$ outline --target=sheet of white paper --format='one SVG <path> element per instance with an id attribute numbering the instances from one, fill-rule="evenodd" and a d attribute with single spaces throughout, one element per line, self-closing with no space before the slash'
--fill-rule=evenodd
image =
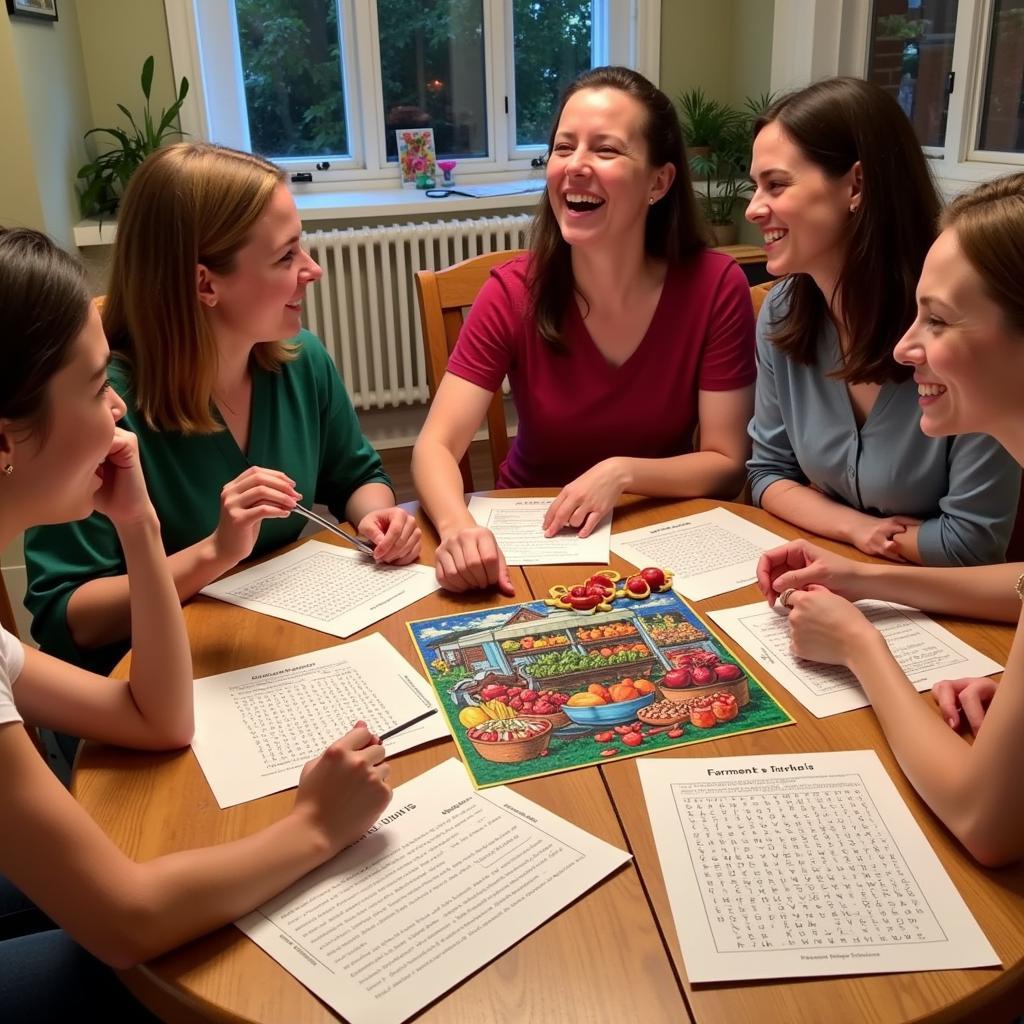
<path id="1" fill-rule="evenodd" d="M 204 587 L 201 594 L 340 637 L 346 637 L 437 590 L 439 586 L 433 567 L 416 564 L 405 566 L 378 565 L 362 553 L 311 540 L 286 553 Z"/>
<path id="2" fill-rule="evenodd" d="M 613 535 L 610 549 L 637 567 L 656 566 L 672 570 L 675 576 L 672 588 L 690 600 L 701 600 L 737 589 L 755 581 L 757 561 L 764 551 L 784 543 L 784 539 L 722 508 L 718 508 L 678 519 Z"/>
<path id="3" fill-rule="evenodd" d="M 356 720 L 363 720 L 378 735 L 411 720 L 437 704 L 426 682 L 379 633 L 359 640 L 295 657 L 195 680 L 195 734 L 191 745 L 220 807 L 228 807 L 297 785 L 303 765 L 348 731 Z M 384 741 L 388 754 L 395 754 L 449 734 L 440 712 Z"/>
<path id="4" fill-rule="evenodd" d="M 791 977 L 923 971 L 996 965 L 1000 962 L 873 751 L 862 751 L 716 758 L 640 759 L 637 763 L 688 978 L 691 983 Z"/>
<path id="5" fill-rule="evenodd" d="M 542 523 L 546 513 L 554 498 L 495 498 L 472 496 L 468 504 L 469 512 L 478 524 L 491 530 L 509 565 L 584 564 L 608 565 L 611 530 L 611 513 L 607 516 L 587 538 L 581 540 L 575 529 L 567 528 L 552 538 L 545 538 Z"/>
<path id="6" fill-rule="evenodd" d="M 453 758 L 396 789 L 389 810 L 363 839 L 236 924 L 264 950 L 352 1024 L 398 1024 L 489 962 L 631 858 L 628 854 L 572 825 L 504 786 L 474 793 L 463 766 Z M 551 964 L 553 975 L 576 966 Z"/>
<path id="7" fill-rule="evenodd" d="M 854 674 L 844 667 L 817 663 L 798 658 L 790 652 L 790 630 L 787 616 L 778 613 L 762 602 L 709 613 L 710 617 L 813 714 L 820 718 L 871 705 Z M 916 688 L 922 692 L 941 679 L 988 675 L 1002 670 L 1003 666 L 971 647 L 918 610 L 881 601 L 860 601 L 857 605 L 885 638 L 893 655 Z"/>

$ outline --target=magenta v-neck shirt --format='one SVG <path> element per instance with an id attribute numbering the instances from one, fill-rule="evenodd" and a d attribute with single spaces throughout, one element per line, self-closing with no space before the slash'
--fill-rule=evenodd
<path id="1" fill-rule="evenodd" d="M 494 393 L 508 375 L 519 419 L 518 430 L 496 484 L 498 488 L 563 486 L 600 461 L 615 456 L 660 458 L 689 453 L 698 419 L 698 391 L 729 391 L 752 385 L 756 377 L 753 311 L 746 277 L 730 257 L 706 250 L 685 265 L 670 267 L 650 326 L 635 352 L 619 368 L 609 364 L 593 342 L 575 301 L 569 304 L 565 354 L 554 352 L 534 328 L 526 279 L 530 256 L 519 256 L 492 271 L 470 311 L 447 367 L 449 372 Z"/>

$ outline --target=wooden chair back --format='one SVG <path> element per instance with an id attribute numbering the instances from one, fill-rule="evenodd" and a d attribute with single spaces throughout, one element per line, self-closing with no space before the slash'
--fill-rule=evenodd
<path id="1" fill-rule="evenodd" d="M 513 250 L 485 254 L 469 258 L 442 271 L 420 270 L 414 275 L 425 345 L 429 387 L 431 398 L 435 395 L 464 321 L 464 310 L 472 304 L 492 269 L 522 254 L 525 250 Z M 508 435 L 502 393 L 500 388 L 492 398 L 487 414 L 488 435 L 494 479 L 508 452 Z M 459 463 L 465 491 L 474 491 L 474 487 L 468 451 Z"/>
<path id="2" fill-rule="evenodd" d="M 755 319 L 756 319 L 765 300 L 770 290 L 777 282 L 773 280 L 751 286 L 750 291 Z"/>

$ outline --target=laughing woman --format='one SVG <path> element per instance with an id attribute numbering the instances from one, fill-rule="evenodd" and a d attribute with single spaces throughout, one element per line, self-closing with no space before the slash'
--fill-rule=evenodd
<path id="1" fill-rule="evenodd" d="M 754 396 L 753 320 L 747 280 L 731 258 L 706 249 L 690 181 L 679 123 L 671 101 L 637 72 L 608 66 L 583 73 L 566 92 L 550 138 L 546 190 L 539 203 L 530 254 L 495 269 L 473 305 L 413 452 L 413 475 L 419 495 L 441 538 L 435 561 L 440 584 L 455 592 L 495 584 L 512 593 L 504 561 L 491 532 L 476 526 L 465 505 L 458 463 L 481 423 L 492 396 L 508 374 L 518 414 L 518 432 L 497 480 L 497 487 L 561 487 L 544 523 L 549 537 L 568 524 L 586 537 L 625 491 L 646 495 L 735 497 L 750 447 L 745 431 Z"/>
<path id="2" fill-rule="evenodd" d="M 992 866 L 1024 857 L 1024 742 L 1024 636 L 1021 632 L 1024 564 L 927 569 L 856 563 L 798 540 L 765 554 L 758 568 L 758 582 L 771 604 L 780 599 L 788 608 L 794 652 L 802 658 L 847 666 L 859 678 L 903 771 L 930 807 L 978 860 Z M 896 359 L 910 368 L 921 387 L 919 429 L 931 439 L 979 431 L 997 440 L 1024 466 L 1024 415 L 1020 398 L 1024 385 L 1024 174 L 990 182 L 954 201 L 942 219 L 944 229 L 928 253 L 917 291 L 917 318 L 895 348 Z M 884 639 L 852 602 L 868 597 L 896 601 L 940 614 L 1017 622 L 1018 629 L 1001 682 L 962 679 L 935 684 L 941 718 L 921 699 L 891 654 Z M 959 726 L 962 711 L 977 735 L 971 746 L 949 728 Z"/>
<path id="3" fill-rule="evenodd" d="M 378 562 L 407 563 L 419 555 L 419 531 L 410 515 L 399 508 L 377 455 L 362 434 L 342 382 L 319 340 L 299 328 L 303 293 L 322 273 L 301 245 L 299 216 L 280 169 L 257 157 L 214 146 L 184 143 L 158 150 L 134 175 L 120 207 L 111 281 L 102 320 L 114 354 L 110 381 L 128 406 L 124 424 L 136 435 L 179 597 L 184 600 L 248 556 L 264 554 L 297 538 L 305 521 L 290 512 L 298 502 L 322 502 L 375 543 Z M 100 515 L 85 522 L 31 531 L 25 543 L 34 634 L 47 652 L 92 668 L 108 670 L 124 651 L 129 627 L 129 586 L 114 530 Z"/>
<path id="4" fill-rule="evenodd" d="M 848 542 L 866 553 L 924 565 L 971 565 L 1002 561 L 1013 525 L 1021 470 L 995 439 L 977 434 L 926 438 L 917 428 L 918 385 L 892 355 L 892 347 L 914 318 L 914 288 L 938 222 L 939 200 L 910 123 L 894 99 L 874 84 L 849 77 L 823 81 L 781 99 L 757 122 L 751 170 L 757 188 L 745 215 L 764 232 L 769 273 L 786 276 L 764 302 L 757 326 L 758 378 L 749 469 L 753 500 L 772 513 L 818 535 Z"/>
<path id="5" fill-rule="evenodd" d="M 242 840 L 136 863 L 125 856 L 62 786 L 33 745 L 21 719 L 110 743 L 150 750 L 172 749 L 189 744 L 193 729 L 191 661 L 178 598 L 161 543 L 160 528 L 143 479 L 136 439 L 115 425 L 126 406 L 107 383 L 108 347 L 80 266 L 37 232 L 0 229 L 0 522 L 0 548 L 31 525 L 79 520 L 96 510 L 107 516 L 131 578 L 130 612 L 133 652 L 129 682 L 93 675 L 21 644 L 0 627 L 0 967 L 0 1016 L 4 1021 L 135 1020 L 143 1016 L 101 961 L 126 968 L 240 917 L 360 837 L 390 800 L 383 748 L 361 723 L 305 768 L 292 811 L 275 824 Z"/>

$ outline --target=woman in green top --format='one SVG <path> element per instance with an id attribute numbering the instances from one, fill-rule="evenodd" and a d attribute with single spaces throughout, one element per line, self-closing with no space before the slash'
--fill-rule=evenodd
<path id="1" fill-rule="evenodd" d="M 297 538 L 305 521 L 290 512 L 298 502 L 321 502 L 374 543 L 376 560 L 403 565 L 418 558 L 421 535 L 411 515 L 399 508 L 377 455 L 362 434 L 347 394 L 321 343 L 300 328 L 301 303 L 306 287 L 322 275 L 319 267 L 300 246 L 300 220 L 280 169 L 260 158 L 211 145 L 183 143 L 160 150 L 137 171 L 124 195 L 103 322 L 113 353 L 110 380 L 129 408 L 121 424 L 137 435 L 147 484 L 162 525 L 162 534 L 179 597 L 184 600 L 250 555 L 261 555 Z M 108 670 L 125 650 L 130 628 L 128 579 L 120 546 L 111 523 L 96 513 L 84 522 L 37 528 L 25 537 L 29 587 L 26 603 L 34 617 L 33 634 L 47 652 L 95 669 Z"/>

